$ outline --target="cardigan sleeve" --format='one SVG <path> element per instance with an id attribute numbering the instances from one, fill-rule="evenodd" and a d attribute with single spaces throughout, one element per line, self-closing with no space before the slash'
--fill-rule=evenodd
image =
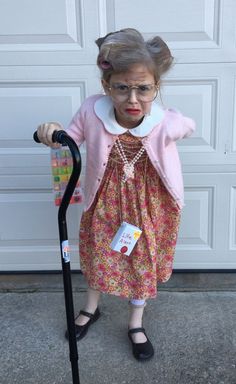
<path id="1" fill-rule="evenodd" d="M 166 145 L 173 141 L 176 141 L 181 139 L 186 138 L 192 135 L 195 129 L 195 123 L 191 118 L 183 116 L 180 112 L 172 109 L 169 109 L 167 115 L 166 122 Z"/>
<path id="2" fill-rule="evenodd" d="M 94 104 L 97 99 L 101 97 L 101 95 L 97 94 L 99 95 L 93 95 L 86 98 L 72 119 L 66 131 L 72 138 L 76 141 L 77 145 L 81 145 L 84 141 L 86 141 L 88 133 L 93 126 L 94 126 L 96 122 L 94 116 L 95 116 L 94 111 Z"/>
<path id="3" fill-rule="evenodd" d="M 80 146 L 83 142 L 85 140 L 84 135 L 84 127 L 82 110 L 80 108 L 73 117 L 69 125 L 66 130 L 67 133 L 74 139 L 78 146 Z"/>

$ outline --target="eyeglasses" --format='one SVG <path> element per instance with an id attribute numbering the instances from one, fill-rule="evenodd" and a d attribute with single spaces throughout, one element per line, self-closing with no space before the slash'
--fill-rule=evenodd
<path id="1" fill-rule="evenodd" d="M 108 87 L 108 89 L 113 99 L 121 102 L 127 100 L 130 96 L 131 91 L 135 89 L 136 97 L 139 101 L 145 102 L 149 102 L 153 101 L 156 97 L 158 92 L 158 86 L 155 84 L 142 84 L 135 86 L 131 86 L 124 84 L 115 83 Z"/>

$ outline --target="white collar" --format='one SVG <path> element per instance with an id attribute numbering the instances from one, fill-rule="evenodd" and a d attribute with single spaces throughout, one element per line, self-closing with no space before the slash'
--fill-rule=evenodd
<path id="1" fill-rule="evenodd" d="M 118 135 L 129 131 L 133 136 L 138 137 L 142 137 L 147 136 L 156 125 L 160 123 L 164 116 L 164 111 L 155 101 L 152 105 L 150 114 L 144 116 L 143 120 L 140 125 L 134 128 L 129 130 L 119 125 L 116 120 L 115 117 L 113 104 L 109 96 L 103 96 L 96 101 L 94 106 L 94 110 L 99 119 L 101 119 L 106 129 L 109 133 Z"/>

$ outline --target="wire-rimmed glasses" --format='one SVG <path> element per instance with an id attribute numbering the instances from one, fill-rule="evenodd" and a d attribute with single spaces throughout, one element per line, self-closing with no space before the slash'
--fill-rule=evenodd
<path id="1" fill-rule="evenodd" d="M 120 102 L 125 101 L 130 97 L 132 91 L 135 91 L 136 96 L 137 100 L 144 102 L 151 102 L 156 98 L 158 91 L 158 86 L 155 84 L 142 84 L 134 86 L 130 86 L 126 84 L 117 83 L 113 83 L 107 88 L 110 92 L 111 97 L 115 100 Z"/>

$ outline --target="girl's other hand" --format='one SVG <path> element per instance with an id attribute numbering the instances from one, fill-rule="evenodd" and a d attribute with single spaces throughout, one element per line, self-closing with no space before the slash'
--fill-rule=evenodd
<path id="1" fill-rule="evenodd" d="M 49 123 L 45 123 L 38 126 L 37 130 L 37 134 L 40 141 L 42 143 L 53 148 L 58 148 L 62 145 L 58 143 L 54 143 L 52 140 L 52 135 L 54 131 L 64 130 L 63 129 L 63 128 L 59 123 L 53 122 L 47 122 Z"/>

